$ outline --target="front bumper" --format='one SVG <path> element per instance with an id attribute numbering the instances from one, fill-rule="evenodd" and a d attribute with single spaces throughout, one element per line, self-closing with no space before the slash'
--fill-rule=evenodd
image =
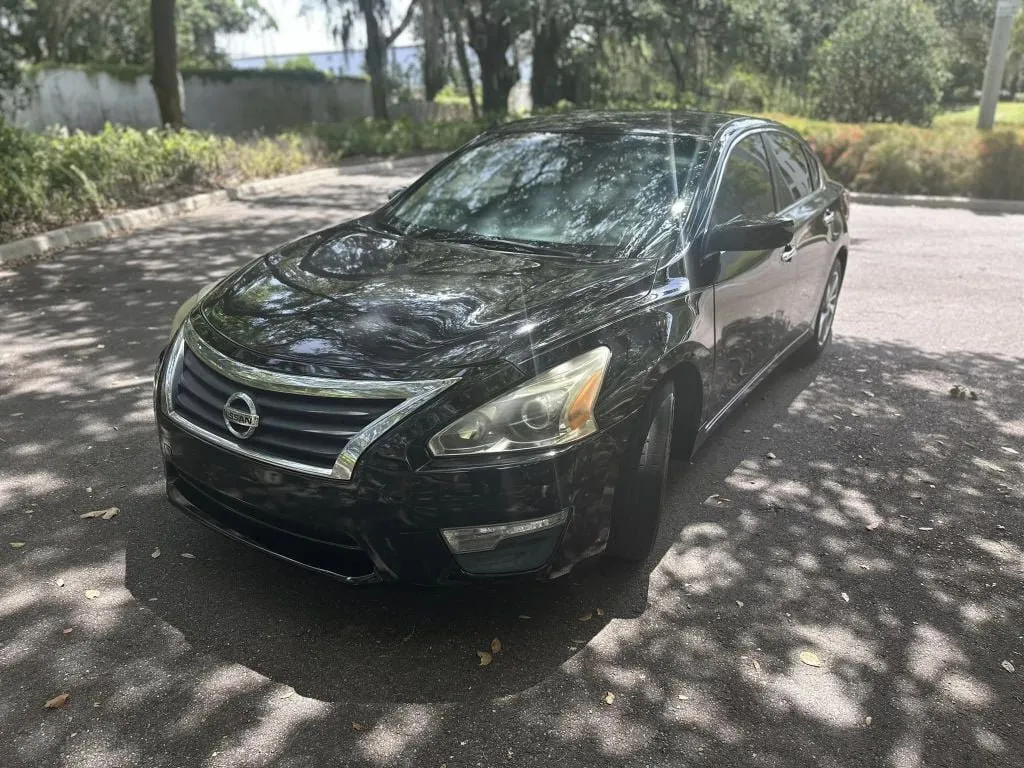
<path id="1" fill-rule="evenodd" d="M 273 555 L 353 584 L 386 581 L 425 583 L 516 577 L 552 578 L 568 571 L 574 564 L 603 550 L 607 538 L 613 491 L 630 426 L 628 421 L 556 451 L 469 463 L 433 460 L 418 467 L 374 455 L 372 448 L 361 461 L 354 480 L 345 483 L 279 469 L 217 447 L 180 428 L 159 411 L 157 417 L 170 501 L 189 515 L 224 534 Z M 557 515 L 564 509 L 569 513 L 566 524 L 509 539 L 491 551 L 454 555 L 442 535 L 442 529 L 509 523 Z"/>

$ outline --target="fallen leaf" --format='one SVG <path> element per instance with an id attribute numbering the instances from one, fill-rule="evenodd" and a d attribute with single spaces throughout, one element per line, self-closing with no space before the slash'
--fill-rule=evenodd
<path id="1" fill-rule="evenodd" d="M 25 546 L 25 542 L 13 541 L 9 543 L 10 547 L 17 549 Z"/>
<path id="2" fill-rule="evenodd" d="M 752 663 L 754 668 L 757 673 L 761 673 L 761 666 L 757 659 L 753 660 L 752 659 Z"/>
<path id="3" fill-rule="evenodd" d="M 738 600 L 735 600 L 736 604 L 739 608 L 743 608 L 744 607 L 744 603 L 742 601 Z"/>
<path id="4" fill-rule="evenodd" d="M 292 697 L 296 694 L 294 690 L 290 690 L 278 697 L 282 700 L 287 699 Z"/>
<path id="5" fill-rule="evenodd" d="M 479 658 L 479 666 L 483 667 L 492 663 L 493 657 L 491 653 L 484 651 L 476 651 Z"/>
<path id="6" fill-rule="evenodd" d="M 799 658 L 801 662 L 809 666 L 816 667 L 821 667 L 822 663 L 819 657 L 814 653 L 810 651 L 804 651 L 800 653 Z"/>
<path id="7" fill-rule="evenodd" d="M 64 635 L 70 634 L 73 632 L 73 628 L 69 628 L 62 629 L 62 634 L 66 634 Z"/>
<path id="8" fill-rule="evenodd" d="M 877 520 L 870 523 L 865 526 L 868 531 L 873 531 L 879 527 L 881 521 Z"/>
<path id="9" fill-rule="evenodd" d="M 844 601 L 844 602 L 848 603 L 850 602 L 850 598 L 848 594 L 849 593 L 843 592 L 842 591 L 841 596 Z"/>
<path id="10" fill-rule="evenodd" d="M 161 551 L 159 547 L 152 552 L 150 556 L 155 559 L 156 558 L 160 557 L 161 553 Z"/>
<path id="11" fill-rule="evenodd" d="M 1015 667 L 1009 660 L 1005 660 L 1001 662 L 1001 667 L 1009 673 L 1015 673 Z"/>
<path id="12" fill-rule="evenodd" d="M 703 502 L 704 506 L 719 508 L 723 507 L 729 504 L 731 500 L 727 498 L 723 497 L 719 494 L 716 493 L 711 495 Z"/>
<path id="13" fill-rule="evenodd" d="M 776 459 L 778 457 L 773 452 L 769 452 L 765 454 L 765 455 L 767 459 L 772 460 Z"/>
<path id="14" fill-rule="evenodd" d="M 502 652 L 502 644 L 499 638 L 495 637 L 491 642 L 490 647 L 492 654 L 496 654 Z"/>
<path id="15" fill-rule="evenodd" d="M 70 698 L 70 693 L 63 693 L 52 698 L 45 703 L 44 707 L 54 709 L 64 707 Z"/>
<path id="16" fill-rule="evenodd" d="M 593 612 L 589 612 L 579 617 L 578 616 L 578 621 L 582 622 L 586 622 L 592 619 L 593 615 Z"/>
<path id="17" fill-rule="evenodd" d="M 875 394 L 868 390 L 862 390 L 862 392 L 866 397 L 870 398 L 874 398 Z"/>
<path id="18" fill-rule="evenodd" d="M 608 705 L 612 705 L 616 699 L 615 694 L 611 692 L 607 692 L 603 699 L 604 703 Z"/>
<path id="19" fill-rule="evenodd" d="M 181 553 L 181 557 L 183 558 L 190 559 L 195 559 L 195 555 L 194 554 L 185 552 L 186 553 Z"/>
<path id="20" fill-rule="evenodd" d="M 89 589 L 84 592 L 86 599 L 94 599 L 98 598 L 101 594 L 99 590 L 93 589 Z"/>
<path id="21" fill-rule="evenodd" d="M 603 608 L 598 607 L 595 610 L 597 616 L 602 617 L 606 614 Z"/>
<path id="22" fill-rule="evenodd" d="M 109 508 L 96 510 L 80 514 L 80 518 L 85 519 L 101 518 L 111 512 L 113 512 L 112 516 L 117 514 L 119 508 L 113 507 Z M 103 519 L 109 519 L 108 517 Z"/>
<path id="23" fill-rule="evenodd" d="M 351 725 L 353 731 L 365 731 L 366 726 L 360 723 L 356 722 L 352 722 Z"/>

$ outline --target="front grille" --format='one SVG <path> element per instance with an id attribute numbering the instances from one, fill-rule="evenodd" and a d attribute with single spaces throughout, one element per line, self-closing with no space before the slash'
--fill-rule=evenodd
<path id="1" fill-rule="evenodd" d="M 311 396 L 261 390 L 226 378 L 201 361 L 189 348 L 185 346 L 180 374 L 173 388 L 173 406 L 175 411 L 186 420 L 234 444 L 270 457 L 330 470 L 350 439 L 372 422 L 402 403 L 403 399 L 368 399 Z M 241 391 L 254 400 L 259 417 L 259 425 L 251 436 L 244 440 L 237 438 L 228 430 L 223 418 L 223 408 L 229 397 Z"/>

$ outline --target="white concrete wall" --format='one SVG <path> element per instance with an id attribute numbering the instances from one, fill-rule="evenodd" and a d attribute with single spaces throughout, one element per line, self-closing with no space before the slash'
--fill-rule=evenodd
<path id="1" fill-rule="evenodd" d="M 371 115 L 372 110 L 369 83 L 360 79 L 338 79 L 322 82 L 313 82 L 286 74 L 279 76 L 217 73 L 213 75 L 191 74 L 184 77 L 185 109 L 186 124 L 192 128 L 230 134 L 278 131 L 311 123 L 355 119 Z M 91 132 L 99 131 L 107 121 L 142 128 L 159 126 L 159 114 L 154 92 L 147 75 L 124 79 L 101 73 L 89 73 L 73 69 L 42 70 L 29 79 L 27 100 L 13 115 L 13 123 L 36 132 L 54 125 Z"/>

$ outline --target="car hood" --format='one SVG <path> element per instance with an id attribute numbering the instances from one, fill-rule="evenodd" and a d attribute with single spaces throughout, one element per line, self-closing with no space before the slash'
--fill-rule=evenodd
<path id="1" fill-rule="evenodd" d="M 516 354 L 509 349 L 518 345 L 522 353 L 535 343 L 535 334 L 542 328 L 546 342 L 584 324 L 590 327 L 650 290 L 653 263 L 639 259 L 600 260 L 590 256 L 517 252 L 391 234 L 351 224 L 299 239 L 265 256 L 226 281 L 202 302 L 202 313 L 209 324 L 231 342 L 267 358 L 313 362 L 365 376 L 369 371 L 458 368 Z"/>

